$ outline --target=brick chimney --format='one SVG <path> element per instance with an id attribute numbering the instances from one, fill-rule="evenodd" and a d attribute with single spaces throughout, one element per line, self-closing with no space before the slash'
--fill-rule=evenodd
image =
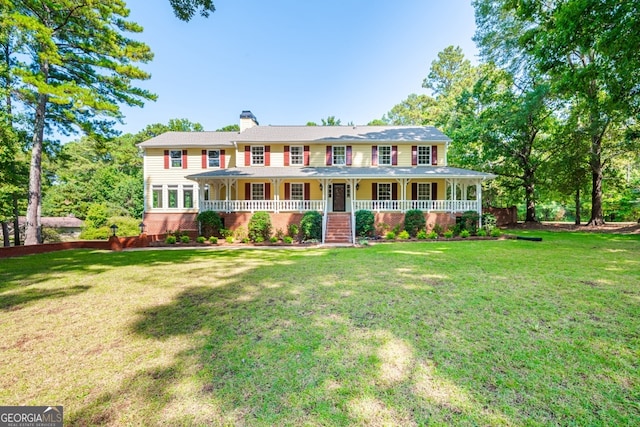
<path id="1" fill-rule="evenodd" d="M 245 130 L 259 125 L 259 124 L 256 118 L 251 111 L 247 110 L 243 110 L 240 116 L 240 132 L 244 132 Z"/>

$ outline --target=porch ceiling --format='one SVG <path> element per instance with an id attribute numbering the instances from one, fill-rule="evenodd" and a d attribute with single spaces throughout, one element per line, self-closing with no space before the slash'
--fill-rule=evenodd
<path id="1" fill-rule="evenodd" d="M 215 170 L 187 176 L 188 179 L 195 180 L 232 178 L 239 179 L 336 179 L 340 178 L 347 179 L 411 178 L 448 179 L 478 179 L 482 180 L 495 178 L 495 175 L 465 169 L 439 166 L 401 167 L 334 167 L 245 167 Z"/>

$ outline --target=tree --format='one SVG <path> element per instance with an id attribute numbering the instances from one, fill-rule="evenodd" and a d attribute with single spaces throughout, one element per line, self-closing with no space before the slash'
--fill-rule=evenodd
<path id="1" fill-rule="evenodd" d="M 322 118 L 321 120 L 322 126 L 339 126 L 341 125 L 341 121 L 340 119 L 336 119 L 335 116 L 328 116 L 327 119 Z"/>
<path id="2" fill-rule="evenodd" d="M 211 0 L 169 0 L 176 16 L 183 21 L 189 21 L 198 11 L 202 17 L 207 17 L 216 10 Z"/>
<path id="3" fill-rule="evenodd" d="M 435 123 L 433 109 L 436 104 L 436 100 L 427 95 L 421 94 L 413 94 L 408 95 L 406 99 L 395 105 L 382 119 L 386 124 L 397 125 L 414 125 L 421 126 Z"/>
<path id="4" fill-rule="evenodd" d="M 588 162 L 591 175 L 591 216 L 588 225 L 604 224 L 602 205 L 604 172 L 608 162 L 622 151 L 638 149 L 636 137 L 633 141 L 618 137 L 620 130 L 636 124 L 631 118 L 637 116 L 640 110 L 640 53 L 637 47 L 640 43 L 640 33 L 636 30 L 640 25 L 640 3 L 614 0 L 591 0 L 552 2 L 514 0 L 475 0 L 478 28 L 476 37 L 484 56 L 516 68 L 534 68 L 550 77 L 554 93 L 572 107 L 573 113 L 582 117 L 579 124 L 590 140 Z"/>
<path id="5" fill-rule="evenodd" d="M 89 1 L 81 3 L 71 0 L 57 0 L 45 2 L 30 0 L 3 0 L 0 9 L 0 20 L 15 32 L 11 51 L 15 60 L 8 72 L 13 80 L 13 100 L 22 103 L 23 110 L 31 112 L 31 123 L 27 130 L 32 136 L 26 228 L 26 244 L 37 244 L 40 240 L 39 224 L 42 184 L 42 154 L 45 135 L 55 129 L 65 134 L 81 131 L 99 139 L 113 135 L 112 121 L 121 119 L 119 103 L 141 107 L 144 100 L 155 99 L 155 95 L 132 85 L 132 81 L 148 79 L 149 75 L 133 64 L 152 60 L 152 54 L 146 45 L 125 37 L 124 32 L 140 33 L 143 29 L 135 23 L 125 20 L 129 12 L 122 0 Z"/>
<path id="6" fill-rule="evenodd" d="M 240 132 L 240 126 L 237 124 L 232 124 L 216 130 L 218 132 Z"/>

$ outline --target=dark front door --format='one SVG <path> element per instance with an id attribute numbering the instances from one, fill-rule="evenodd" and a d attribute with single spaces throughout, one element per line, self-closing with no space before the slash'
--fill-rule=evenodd
<path id="1" fill-rule="evenodd" d="M 345 212 L 345 208 L 346 204 L 345 199 L 345 194 L 346 184 L 333 184 L 333 212 Z"/>

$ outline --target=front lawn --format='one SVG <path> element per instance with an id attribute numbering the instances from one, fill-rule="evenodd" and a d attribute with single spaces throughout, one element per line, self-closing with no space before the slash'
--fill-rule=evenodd
<path id="1" fill-rule="evenodd" d="M 399 243 L 374 245 L 361 248 L 167 250 L 121 252 L 70 251 L 0 260 L 0 405 L 64 405 L 65 425 L 564 425 L 639 425 L 640 417 L 640 236 L 531 231 L 528 235 L 544 237 L 542 243 L 518 240 Z"/>

